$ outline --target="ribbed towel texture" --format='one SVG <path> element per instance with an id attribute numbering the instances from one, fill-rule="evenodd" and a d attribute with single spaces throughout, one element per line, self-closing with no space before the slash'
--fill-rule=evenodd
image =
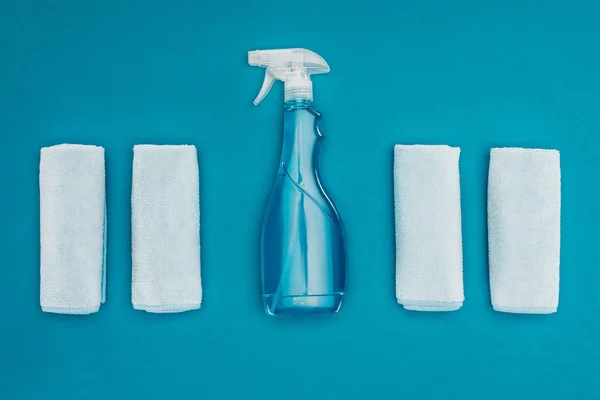
<path id="1" fill-rule="evenodd" d="M 447 146 L 405 145 L 396 145 L 394 151 L 394 181 L 396 240 L 396 294 L 398 302 L 407 310 L 424 311 L 451 311 L 459 309 L 464 302 L 463 283 L 461 215 L 459 173 L 459 161 L 460 149 Z"/>
<path id="2" fill-rule="evenodd" d="M 200 266 L 199 207 L 199 183 L 197 154 L 195 146 L 180 145 L 176 146 L 136 145 L 134 151 L 132 182 L 132 301 L 134 308 L 157 313 L 181 312 L 199 308 L 202 296 Z"/>
<path id="3" fill-rule="evenodd" d="M 560 155 L 557 150 L 550 150 L 515 148 L 493 148 L 490 154 L 488 193 L 488 228 L 490 283 L 493 308 L 498 311 L 517 313 L 532 313 L 543 314 L 556 312 L 558 306 L 559 288 L 561 190 Z"/>
<path id="4" fill-rule="evenodd" d="M 105 300 L 106 217 L 105 202 L 105 179 L 104 148 L 95 146 L 70 144 L 63 144 L 41 149 L 39 181 L 40 191 L 40 302 L 42 310 L 46 312 L 69 314 L 90 314 L 98 311 L 100 306 Z"/>

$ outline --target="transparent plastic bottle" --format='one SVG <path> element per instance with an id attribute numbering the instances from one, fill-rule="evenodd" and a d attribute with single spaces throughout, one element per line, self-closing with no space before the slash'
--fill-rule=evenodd
<path id="1" fill-rule="evenodd" d="M 318 161 L 320 146 L 323 137 L 319 128 L 321 114 L 313 108 L 311 100 L 293 100 L 285 103 L 283 148 L 277 178 L 266 211 L 262 230 L 261 247 L 263 299 L 266 312 L 271 315 L 325 312 L 335 313 L 339 310 L 344 292 L 346 279 L 346 254 L 344 233 L 338 211 L 321 186 L 318 171 Z"/>
<path id="2" fill-rule="evenodd" d="M 329 73 L 329 66 L 320 56 L 306 49 L 283 49 L 249 52 L 249 65 L 267 67 L 262 88 L 255 101 L 256 105 L 266 96 L 275 80 L 281 80 L 285 82 L 284 137 L 278 173 L 264 216 L 261 239 L 261 262 L 263 299 L 266 312 L 270 315 L 308 314 L 315 313 L 336 313 L 340 308 L 346 281 L 346 257 L 345 236 L 340 217 L 335 206 L 324 190 L 319 179 L 318 164 L 320 146 L 323 138 L 320 128 L 321 114 L 313 107 L 310 74 Z"/>

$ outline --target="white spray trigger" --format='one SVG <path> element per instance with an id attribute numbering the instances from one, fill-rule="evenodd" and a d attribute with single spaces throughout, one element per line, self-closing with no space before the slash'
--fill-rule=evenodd
<path id="1" fill-rule="evenodd" d="M 269 68 L 267 68 L 263 82 L 263 83 L 259 92 L 253 103 L 255 104 L 253 105 L 258 105 L 266 96 L 272 87 L 275 80 L 276 79 L 271 72 Z"/>
<path id="2" fill-rule="evenodd" d="M 248 61 L 249 65 L 262 67 L 266 68 L 265 77 L 259 93 L 254 101 L 255 105 L 259 104 L 269 92 L 275 80 L 280 80 L 284 82 L 285 101 L 300 99 L 308 100 L 312 101 L 313 97 L 312 86 L 310 75 L 315 74 L 327 73 L 331 70 L 328 65 L 322 57 L 310 50 L 299 48 L 291 49 L 263 50 L 252 51 L 248 52 Z"/>

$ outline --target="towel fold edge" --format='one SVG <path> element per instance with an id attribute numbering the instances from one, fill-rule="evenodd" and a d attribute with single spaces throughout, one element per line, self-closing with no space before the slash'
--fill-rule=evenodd
<path id="1" fill-rule="evenodd" d="M 133 303 L 133 309 L 145 311 L 151 313 L 177 313 L 200 309 L 201 305 L 201 302 L 197 302 L 193 303 L 190 303 L 174 305 L 157 305 L 141 304 Z"/>
<path id="2" fill-rule="evenodd" d="M 397 299 L 398 303 L 402 305 L 406 310 L 413 311 L 429 311 L 433 312 L 440 311 L 438 312 L 449 311 L 455 311 L 459 309 L 463 306 L 463 301 L 435 301 L 419 300 Z"/>

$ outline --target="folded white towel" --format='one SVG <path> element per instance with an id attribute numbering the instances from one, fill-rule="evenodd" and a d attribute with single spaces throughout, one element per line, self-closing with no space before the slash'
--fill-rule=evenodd
<path id="1" fill-rule="evenodd" d="M 134 152 L 132 190 L 132 301 L 134 308 L 159 313 L 180 312 L 200 308 L 202 294 L 200 270 L 199 204 L 199 184 L 197 154 L 195 146 L 173 146 L 135 145 Z"/>
<path id="2" fill-rule="evenodd" d="M 452 311 L 460 308 L 464 302 L 462 264 L 462 246 L 459 165 L 460 149 L 447 146 L 406 145 L 395 145 L 394 161 L 395 218 L 396 224 L 396 294 L 398 302 L 407 310 L 424 311 Z"/>
<path id="3" fill-rule="evenodd" d="M 104 148 L 86 145 L 64 144 L 41 149 L 39 182 L 40 188 L 40 234 L 41 254 L 40 271 L 40 302 L 42 310 L 46 312 L 69 314 L 87 314 L 97 312 L 100 306 L 105 300 L 105 275 L 106 225 Z"/>
<path id="4" fill-rule="evenodd" d="M 493 308 L 498 311 L 517 313 L 555 313 L 558 307 L 559 285 L 561 184 L 560 171 L 560 153 L 555 150 L 549 150 L 514 148 L 493 148 L 490 154 L 490 160 L 488 190 L 488 228 L 490 283 Z"/>

